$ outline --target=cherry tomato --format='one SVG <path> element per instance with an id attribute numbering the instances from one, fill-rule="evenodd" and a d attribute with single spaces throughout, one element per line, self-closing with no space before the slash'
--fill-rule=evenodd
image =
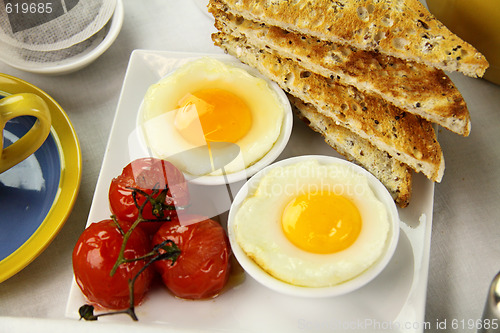
<path id="1" fill-rule="evenodd" d="M 229 278 L 230 268 L 229 262 L 230 252 L 229 242 L 224 230 L 218 222 L 198 216 L 183 217 L 183 221 L 196 220 L 203 222 L 186 225 L 181 225 L 177 222 L 164 224 L 153 237 L 153 244 L 158 244 L 168 239 L 173 241 L 180 249 L 181 253 L 173 265 L 171 260 L 163 260 L 155 262 L 155 268 L 160 272 L 164 284 L 176 297 L 192 299 L 201 299 L 216 296 L 222 289 Z"/>
<path id="2" fill-rule="evenodd" d="M 128 281 L 134 277 L 145 265 L 145 260 L 129 262 L 120 265 L 112 277 L 110 273 L 118 257 L 122 245 L 123 235 L 114 222 L 110 219 L 91 224 L 79 237 L 72 254 L 74 275 L 77 283 L 84 294 L 90 302 L 109 309 L 125 309 L 129 307 L 129 292 Z M 150 239 L 142 229 L 135 228 L 128 239 L 124 254 L 125 259 L 137 258 L 148 253 L 152 248 Z M 142 272 L 136 280 L 134 286 L 134 301 L 135 305 L 139 304 L 150 287 L 155 273 L 151 265 Z M 130 223 L 119 221 L 120 225 L 125 233 L 130 227 Z"/>
<path id="3" fill-rule="evenodd" d="M 138 217 L 139 212 L 134 202 L 133 188 L 140 190 L 135 192 L 137 203 L 141 206 L 146 200 L 146 196 L 140 193 L 142 191 L 148 195 L 152 195 L 158 201 L 160 206 L 153 207 L 150 202 L 145 205 L 142 214 L 142 218 L 150 220 L 163 220 L 177 216 L 174 206 L 187 206 L 189 199 L 188 186 L 183 174 L 171 163 L 164 160 L 149 157 L 135 160 L 130 163 L 123 169 L 122 174 L 112 180 L 109 190 L 109 199 L 111 212 L 116 215 L 119 220 L 134 222 Z M 139 226 L 152 235 L 158 230 L 162 223 L 158 222 L 142 222 Z M 165 198 L 161 198 L 162 191 L 168 187 Z M 154 194 L 155 188 L 158 193 Z"/>

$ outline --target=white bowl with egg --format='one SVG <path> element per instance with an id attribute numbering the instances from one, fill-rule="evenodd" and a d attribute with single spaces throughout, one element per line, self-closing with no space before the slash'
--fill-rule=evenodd
<path id="1" fill-rule="evenodd" d="M 148 88 L 141 105 L 137 119 L 141 142 L 148 155 L 169 160 L 181 170 L 189 181 L 197 184 L 210 185 L 228 184 L 246 179 L 274 161 L 285 148 L 292 130 L 293 116 L 290 104 L 285 94 L 277 84 L 267 79 L 254 69 L 227 55 L 201 57 L 187 62 Z"/>
<path id="2" fill-rule="evenodd" d="M 275 291 L 289 295 L 307 297 L 330 297 L 349 293 L 369 283 L 384 269 L 391 259 L 398 243 L 400 222 L 397 209 L 392 198 L 384 186 L 366 170 L 352 163 L 335 157 L 314 155 L 294 157 L 274 163 L 254 175 L 240 190 L 233 201 L 228 218 L 228 234 L 234 255 L 246 272 L 261 284 Z"/>

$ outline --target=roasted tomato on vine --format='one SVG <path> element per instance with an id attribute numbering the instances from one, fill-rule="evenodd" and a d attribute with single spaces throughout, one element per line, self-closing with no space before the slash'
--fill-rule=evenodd
<path id="1" fill-rule="evenodd" d="M 133 222 L 137 220 L 139 214 L 139 210 L 137 206 L 141 206 L 148 200 L 144 207 L 142 214 L 143 219 L 148 220 L 152 220 L 165 221 L 177 215 L 176 207 L 187 206 L 189 199 L 188 186 L 183 174 L 174 165 L 167 161 L 155 158 L 148 157 L 135 160 L 130 163 L 123 169 L 122 174 L 113 179 L 110 185 L 109 192 L 109 197 L 111 212 L 116 215 L 119 220 Z M 148 233 L 153 234 L 161 227 L 161 222 L 142 222 L 140 226 L 145 229 Z"/>
<path id="2" fill-rule="evenodd" d="M 192 215 L 182 217 L 183 226 L 177 221 L 163 224 L 153 238 L 153 244 L 159 244 L 167 239 L 172 241 L 177 245 L 181 252 L 176 261 L 172 264 L 171 260 L 163 260 L 155 262 L 155 268 L 160 272 L 164 285 L 177 297 L 191 299 L 201 299 L 216 296 L 223 288 L 229 278 L 230 270 L 230 252 L 229 241 L 223 228 L 218 222 L 199 216 Z"/>
<path id="3" fill-rule="evenodd" d="M 150 239 L 142 229 L 136 227 L 131 233 L 122 256 L 128 261 L 119 265 L 111 277 L 111 271 L 115 265 L 120 252 L 124 238 L 124 233 L 128 231 L 131 225 L 127 222 L 119 221 L 120 229 L 112 219 L 94 223 L 87 227 L 80 236 L 74 248 L 72 256 L 75 279 L 79 287 L 90 302 L 109 309 L 124 309 L 130 306 L 129 281 L 137 275 L 146 264 L 145 260 L 129 261 L 143 256 L 150 252 L 152 247 Z M 151 284 L 155 272 L 151 266 L 140 273 L 134 283 L 134 305 L 140 303 Z"/>

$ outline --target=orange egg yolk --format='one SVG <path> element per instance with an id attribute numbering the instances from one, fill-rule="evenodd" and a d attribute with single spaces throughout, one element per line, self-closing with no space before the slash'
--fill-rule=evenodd
<path id="1" fill-rule="evenodd" d="M 356 205 L 346 198 L 329 192 L 315 192 L 298 196 L 290 201 L 285 208 L 282 217 L 282 228 L 288 240 L 298 247 L 306 251 L 319 254 L 326 254 L 338 252 L 348 248 L 353 244 L 359 235 L 361 230 L 362 224 L 361 216 Z"/>
<path id="2" fill-rule="evenodd" d="M 187 141 L 197 145 L 201 145 L 205 142 L 200 142 L 200 138 L 210 142 L 226 142 L 235 143 L 246 135 L 250 129 L 252 124 L 252 118 L 250 109 L 244 101 L 239 97 L 232 93 L 222 89 L 215 88 L 199 90 L 193 93 L 189 93 L 178 102 L 175 120 L 175 127 Z M 200 134 L 200 124 L 204 135 Z"/>

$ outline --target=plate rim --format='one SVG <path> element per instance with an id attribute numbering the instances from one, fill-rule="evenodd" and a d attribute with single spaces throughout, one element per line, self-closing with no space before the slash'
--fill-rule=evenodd
<path id="1" fill-rule="evenodd" d="M 34 233 L 19 247 L 0 262 L 0 283 L 16 274 L 27 266 L 45 250 L 59 232 L 69 216 L 75 203 L 81 185 L 81 169 L 82 161 L 80 144 L 76 132 L 67 115 L 58 103 L 44 91 L 32 84 L 11 75 L 0 73 L 0 86 L 9 92 L 30 92 L 38 94 L 46 101 L 50 108 L 52 119 L 51 133 L 58 149 L 61 167 L 58 191 L 49 211 Z M 2 87 L 6 82 L 1 81 L 10 81 L 7 88 Z"/>

